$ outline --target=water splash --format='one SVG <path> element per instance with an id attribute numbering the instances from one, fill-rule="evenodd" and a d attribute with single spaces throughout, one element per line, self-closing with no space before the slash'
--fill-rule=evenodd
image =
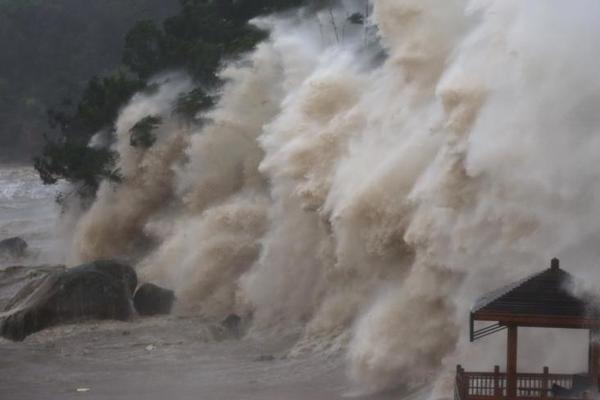
<path id="1" fill-rule="evenodd" d="M 157 95 L 135 97 L 119 118 L 119 151 L 126 182 L 115 188 L 103 185 L 96 203 L 79 221 L 74 250 L 77 259 L 133 255 L 143 275 L 178 289 L 181 309 L 217 317 L 233 312 L 253 317 L 253 332 L 297 332 L 301 337 L 290 354 L 327 348 L 347 348 L 350 374 L 367 391 L 398 385 L 412 386 L 437 379 L 439 393 L 447 394 L 448 382 L 444 375 L 458 359 L 467 360 L 465 329 L 467 311 L 476 295 L 541 268 L 556 254 L 582 273 L 593 273 L 600 223 L 597 207 L 600 191 L 596 170 L 600 160 L 599 100 L 594 59 L 599 55 L 600 5 L 590 0 L 565 2 L 379 0 L 373 3 L 372 23 L 378 27 L 379 45 L 365 46 L 363 29 L 348 28 L 342 40 L 332 40 L 328 17 L 268 18 L 257 22 L 271 30 L 271 37 L 243 61 L 227 66 L 220 74 L 227 80 L 219 104 L 204 116 L 206 125 L 186 131 L 165 113 L 173 99 L 187 84 L 164 81 Z M 126 132 L 142 111 L 163 114 L 167 120 L 153 149 L 145 152 L 129 148 Z M 362 7 L 350 1 L 335 13 L 339 19 Z M 545 355 L 531 355 L 531 364 Z M 377 58 L 382 46 L 386 59 Z"/>

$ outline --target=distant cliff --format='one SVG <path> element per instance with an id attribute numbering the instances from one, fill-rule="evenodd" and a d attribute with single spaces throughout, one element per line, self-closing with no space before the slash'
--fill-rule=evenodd
<path id="1" fill-rule="evenodd" d="M 161 20 L 178 12 L 180 3 L 176 0 L 8 0 L 0 0 L 0 121 L 0 162 L 6 160 L 20 160 L 29 161 L 43 143 L 43 134 L 48 131 L 47 110 L 59 106 L 68 106 L 69 101 L 76 104 L 89 79 L 95 75 L 109 73 L 120 64 L 124 39 L 128 31 L 135 22 L 146 19 Z"/>

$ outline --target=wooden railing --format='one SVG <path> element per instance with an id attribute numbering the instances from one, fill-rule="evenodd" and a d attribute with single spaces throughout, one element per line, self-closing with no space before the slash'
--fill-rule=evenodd
<path id="1" fill-rule="evenodd" d="M 507 386 L 506 379 L 506 374 L 499 371 L 499 367 L 495 367 L 494 372 L 467 372 L 459 366 L 457 368 L 454 400 L 480 400 L 505 399 Z M 532 400 L 550 398 L 554 400 L 566 398 L 573 399 L 578 397 L 583 399 L 585 395 L 573 397 L 562 395 L 556 395 L 552 393 L 552 389 L 553 385 L 557 385 L 564 389 L 569 390 L 573 389 L 575 381 L 590 380 L 585 376 L 579 375 L 557 374 L 550 374 L 548 368 L 544 368 L 543 373 L 517 373 L 517 399 Z M 578 387 L 580 382 L 576 382 Z"/>

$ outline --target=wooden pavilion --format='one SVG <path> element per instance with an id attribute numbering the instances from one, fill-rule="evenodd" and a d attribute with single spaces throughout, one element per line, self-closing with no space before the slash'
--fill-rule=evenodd
<path id="1" fill-rule="evenodd" d="M 583 298 L 575 296 L 570 289 L 576 280 L 572 275 L 560 268 L 559 259 L 553 259 L 550 268 L 484 296 L 477 301 L 470 315 L 470 342 L 503 330 L 507 330 L 507 345 L 506 368 L 502 373 L 497 365 L 492 372 L 466 372 L 461 366 L 457 366 L 455 389 L 455 400 L 491 400 L 498 399 L 521 400 L 531 400 L 551 398 L 560 399 L 578 399 L 599 397 L 600 351 L 600 308 Z M 521 373 L 517 371 L 517 353 L 518 327 L 585 329 L 589 331 L 588 372 L 573 375 L 549 373 L 548 367 L 544 367 L 542 373 Z M 475 321 L 484 321 L 484 327 L 475 330 Z"/>

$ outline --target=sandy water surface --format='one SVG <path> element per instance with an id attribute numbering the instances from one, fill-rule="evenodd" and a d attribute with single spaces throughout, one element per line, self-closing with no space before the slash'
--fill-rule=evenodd
<path id="1" fill-rule="evenodd" d="M 222 330 L 218 322 L 192 317 L 169 316 L 160 318 L 136 319 L 129 322 L 93 322 L 57 327 L 32 335 L 22 343 L 13 343 L 0 338 L 0 399 L 31 400 L 96 399 L 123 399 L 176 400 L 181 399 L 232 400 L 236 399 L 261 400 L 329 399 L 356 398 L 346 378 L 343 356 L 338 353 L 307 354 L 289 357 L 289 350 L 297 337 L 280 337 L 235 339 Z M 59 188 L 43 186 L 32 168 L 0 167 L 0 239 L 15 236 L 22 236 L 30 244 L 29 255 L 22 263 L 31 265 L 61 263 L 60 243 L 57 233 L 60 210 L 54 200 Z M 0 299 L 8 298 L 23 284 L 25 271 L 10 281 L 0 273 Z M 373 399 L 407 398 L 396 393 L 369 397 Z"/>

